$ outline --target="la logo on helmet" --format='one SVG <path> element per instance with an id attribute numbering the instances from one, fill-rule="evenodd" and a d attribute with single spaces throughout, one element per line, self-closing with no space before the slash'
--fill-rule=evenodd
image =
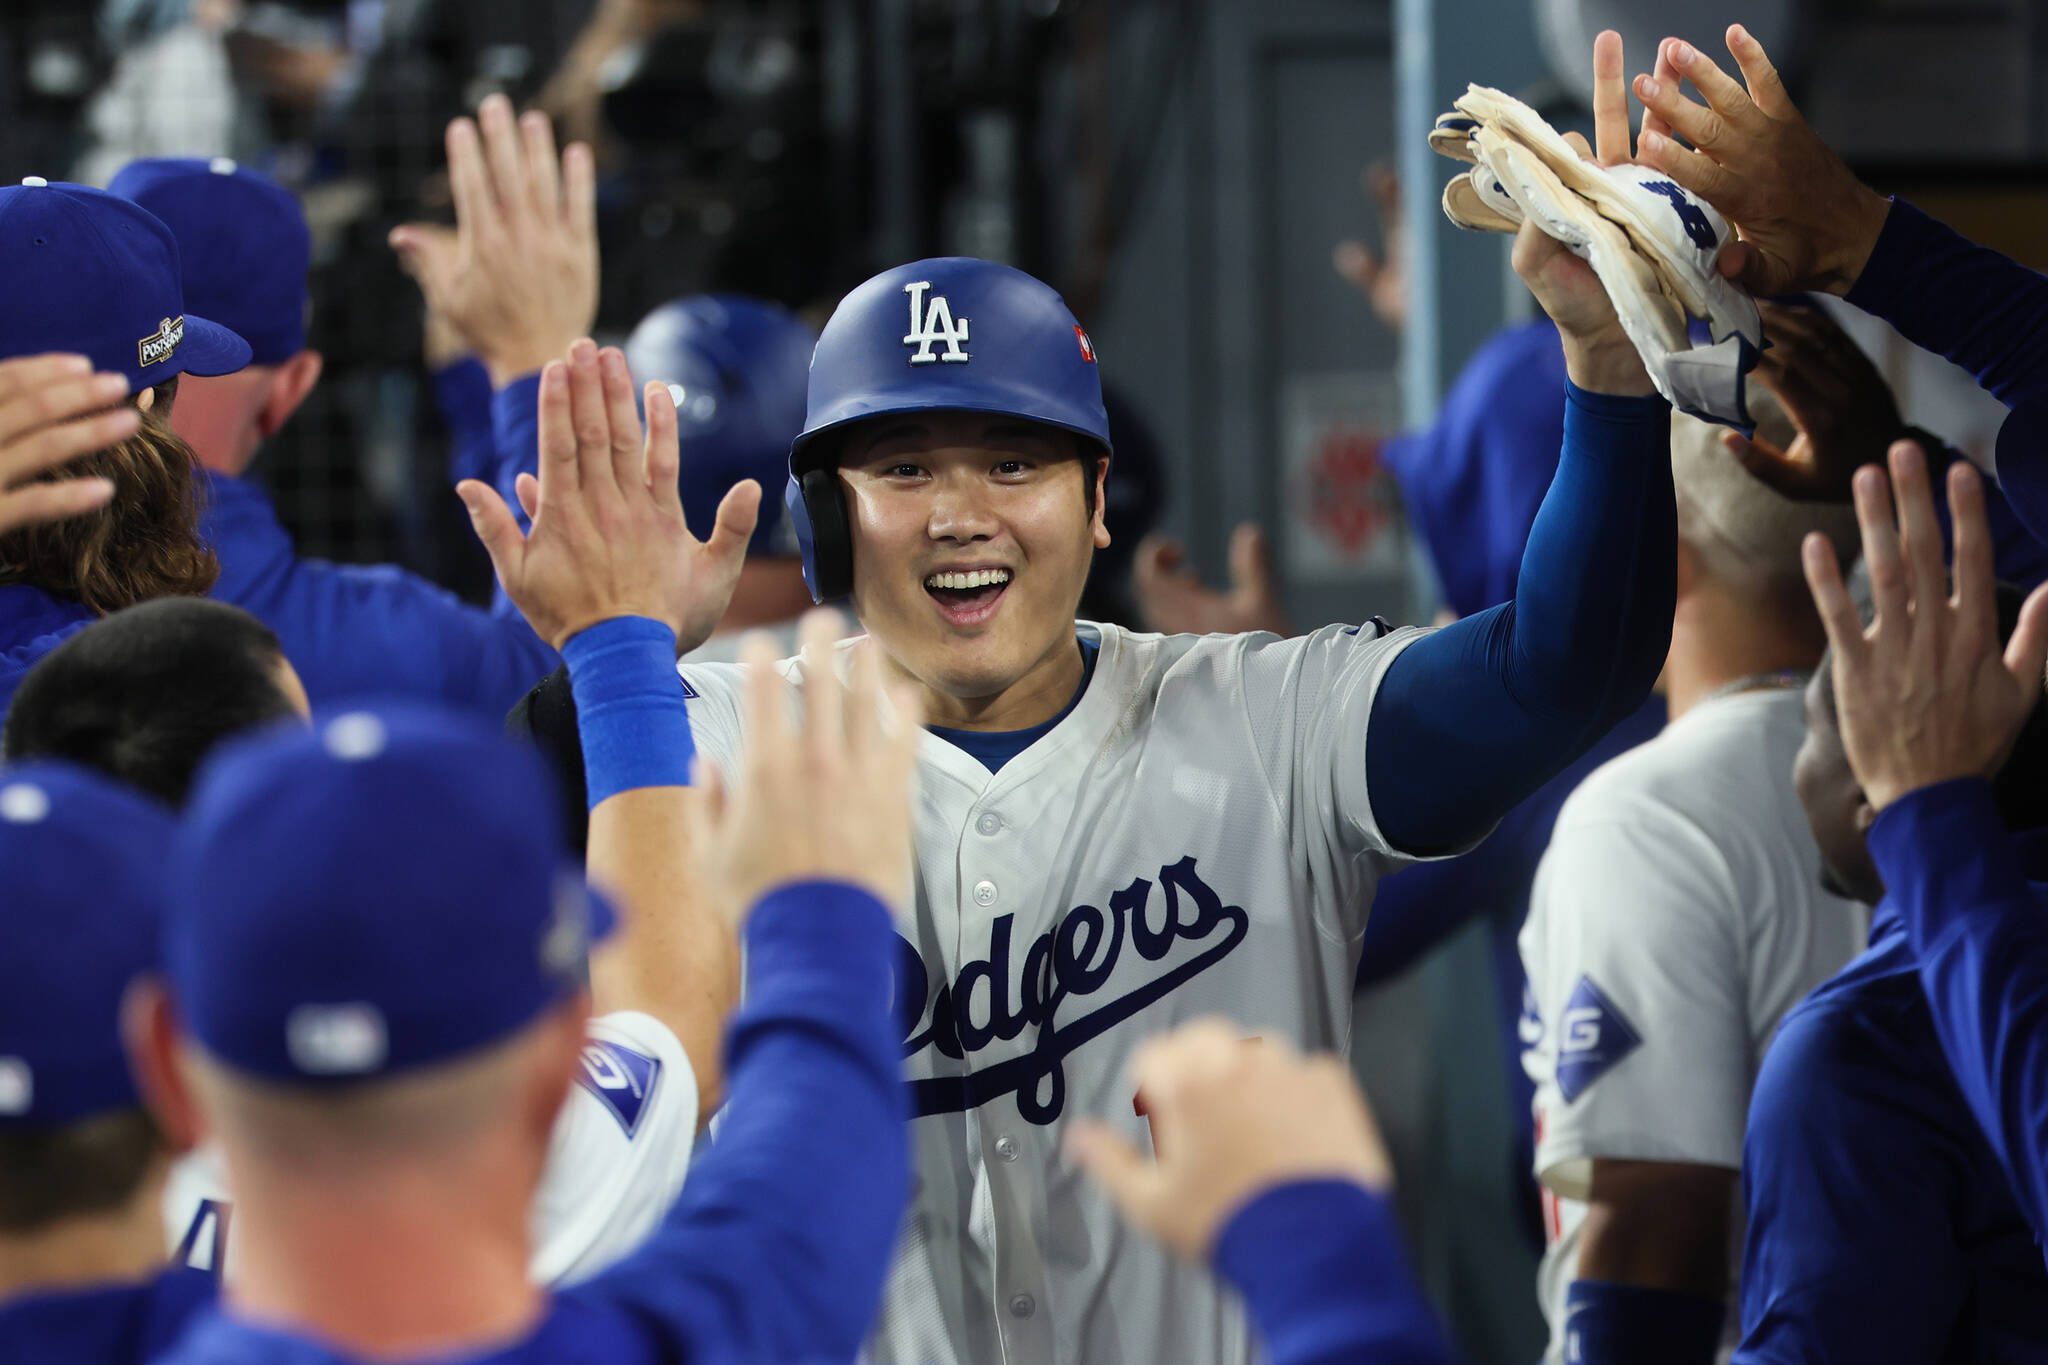
<path id="1" fill-rule="evenodd" d="M 969 319 L 964 316 L 955 321 L 948 301 L 944 295 L 933 295 L 927 306 L 926 295 L 931 286 L 929 281 L 917 281 L 904 285 L 904 291 L 909 297 L 909 332 L 902 340 L 906 346 L 916 345 L 917 350 L 907 358 L 914 365 L 938 362 L 967 362 L 972 357 L 962 347 L 969 339 Z M 945 352 L 934 354 L 934 345 L 944 345 Z"/>

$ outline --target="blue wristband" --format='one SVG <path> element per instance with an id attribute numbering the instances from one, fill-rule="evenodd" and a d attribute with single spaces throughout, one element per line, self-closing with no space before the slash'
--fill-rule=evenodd
<path id="1" fill-rule="evenodd" d="M 1721 1301 L 1676 1291 L 1659 1290 L 1610 1282 L 1577 1280 L 1568 1289 L 1565 1332 L 1571 1344 L 1566 1355 L 1576 1365 L 1632 1365 L 1653 1360 L 1668 1365 L 1711 1365 L 1719 1349 L 1726 1308 Z"/>
<path id="2" fill-rule="evenodd" d="M 675 637 L 668 625 L 645 617 L 622 617 L 603 621 L 568 638 L 561 652 L 570 676 L 585 767 L 588 806 L 592 809 L 612 795 L 637 788 L 688 785 L 695 752 L 681 681 L 675 669 Z"/>

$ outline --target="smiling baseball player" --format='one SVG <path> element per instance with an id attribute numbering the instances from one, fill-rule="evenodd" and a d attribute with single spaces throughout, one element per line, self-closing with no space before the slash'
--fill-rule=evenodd
<path id="1" fill-rule="evenodd" d="M 1093 552 L 1107 543 L 1102 495 L 1110 447 L 1094 345 L 1053 289 L 1011 268 L 964 257 L 919 261 L 875 276 L 845 297 L 818 340 L 788 500 L 815 595 L 847 599 L 867 634 L 841 650 L 872 649 L 924 702 L 914 902 L 901 919 L 897 991 L 918 1184 L 872 1349 L 879 1361 L 1248 1360 L 1251 1346 L 1241 1307 L 1204 1271 L 1184 1267 L 1127 1228 L 1060 1150 L 1065 1119 L 1098 1116 L 1149 1150 L 1149 1131 L 1123 1069 L 1140 1040 L 1202 1013 L 1226 1014 L 1247 1032 L 1327 1049 L 1347 1039 L 1358 941 L 1377 877 L 1406 859 L 1459 851 L 1646 696 L 1668 645 L 1676 549 L 1666 413 L 1599 283 L 1584 264 L 1532 228 L 1516 242 L 1516 267 L 1560 327 L 1570 383 L 1562 460 L 1523 562 L 1517 599 L 1430 634 L 1369 621 L 1300 636 L 1149 636 L 1074 618 Z M 681 664 L 696 748 L 728 769 L 741 748 L 738 669 Z M 1601 93 L 1602 151 L 1627 159 L 1626 109 L 1617 62 Z M 513 513 L 490 489 L 464 486 L 485 545 L 506 543 Z"/>

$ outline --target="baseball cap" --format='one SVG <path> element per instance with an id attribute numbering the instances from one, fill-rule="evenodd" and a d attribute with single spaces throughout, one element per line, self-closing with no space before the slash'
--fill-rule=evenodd
<path id="1" fill-rule="evenodd" d="M 183 373 L 221 376 L 249 364 L 250 346 L 229 328 L 186 310 L 181 286 L 179 250 L 169 228 L 137 204 L 93 188 L 30 177 L 17 186 L 0 187 L 0 261 L 4 261 L 5 288 L 0 290 L 0 359 L 52 351 L 85 354 L 98 370 L 125 373 L 137 391 Z"/>
<path id="2" fill-rule="evenodd" d="M 128 163 L 109 183 L 108 192 L 136 203 L 167 225 L 179 246 L 185 302 L 189 307 L 237 332 L 250 344 L 252 364 L 279 364 L 304 348 L 309 304 L 307 286 L 311 252 L 310 230 L 296 197 L 279 184 L 227 157 L 211 158 L 146 158 Z"/>
<path id="3" fill-rule="evenodd" d="M 207 1053 L 234 1070 L 273 1081 L 315 1085 L 361 1082 L 460 1057 L 513 1034 L 585 981 L 588 946 L 611 929 L 614 915 L 561 853 L 558 801 L 541 758 L 471 718 L 428 706 L 394 705 L 344 711 L 226 745 L 203 769 L 171 855 L 164 946 L 165 973 L 185 1029 Z"/>
<path id="4" fill-rule="evenodd" d="M 162 903 L 161 880 L 176 821 L 168 810 L 109 780 L 67 764 L 45 759 L 0 770 L 0 864 L 6 874 L 6 914 L 0 914 L 0 963 L 5 963 L 6 985 L 0 992 L 0 1129 L 63 1126 L 104 1112 L 140 1106 L 120 1039 L 121 998 L 135 978 L 156 966 Z"/>

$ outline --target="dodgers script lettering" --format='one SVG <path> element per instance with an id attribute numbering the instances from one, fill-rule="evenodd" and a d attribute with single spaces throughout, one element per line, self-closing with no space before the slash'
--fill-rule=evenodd
<path id="1" fill-rule="evenodd" d="M 1031 1052 L 962 1074 L 921 1079 L 911 1082 L 915 1114 L 960 1112 L 1012 1093 L 1025 1120 L 1042 1125 L 1058 1120 L 1067 1102 L 1065 1058 L 1095 1037 L 1163 998 L 1229 954 L 1248 933 L 1249 915 L 1242 907 L 1230 905 L 1196 873 L 1196 859 L 1187 856 L 1160 868 L 1157 881 L 1140 877 L 1109 896 L 1107 909 L 1082 903 L 1067 911 L 1051 929 L 1021 946 L 1021 969 L 1015 963 L 1014 915 L 1004 914 L 992 920 L 988 955 L 964 963 L 956 979 L 931 991 L 929 970 L 913 946 L 901 940 L 896 1006 L 905 1029 L 905 1056 L 931 1048 L 947 1059 L 964 1060 L 996 1041 L 1010 1042 L 1034 1028 Z M 1079 1014 L 1067 1009 L 1071 1002 L 1090 1000 L 1107 989 L 1128 945 L 1143 962 L 1162 965 L 1152 978 Z"/>

